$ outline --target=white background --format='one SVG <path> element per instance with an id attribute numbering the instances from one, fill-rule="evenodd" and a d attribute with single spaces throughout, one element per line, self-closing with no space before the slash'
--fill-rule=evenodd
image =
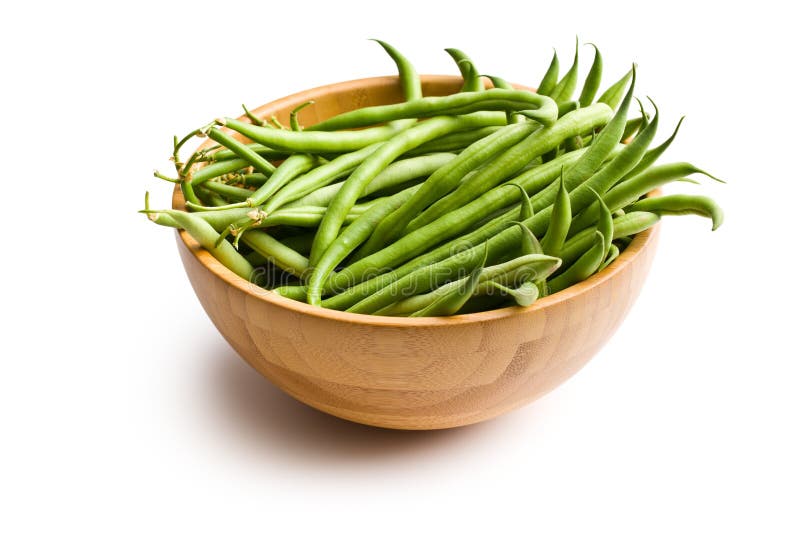
<path id="1" fill-rule="evenodd" d="M 797 311 L 798 93 L 796 19 L 772 1 L 707 7 L 704 3 L 493 2 L 308 3 L 240 2 L 131 3 L 19 2 L 6 7 L 0 20 L 2 116 L 2 357 L 0 367 L 0 530 L 7 532 L 421 532 L 429 531 L 650 532 L 800 532 Z M 452 431 L 402 433 L 364 427 L 331 418 L 292 401 L 239 360 L 205 316 L 182 270 L 172 234 L 137 215 L 146 188 L 158 207 L 167 205 L 170 187 L 151 178 L 154 166 L 167 171 L 171 138 L 219 115 L 238 115 L 241 102 L 254 106 L 298 90 L 346 79 L 393 73 L 393 66 L 369 37 L 390 41 L 427 73 L 456 73 L 443 48 L 451 45 L 468 51 L 480 69 L 520 83 L 537 84 L 555 46 L 567 65 L 575 35 L 602 48 L 609 83 L 636 61 L 639 66 L 639 96 L 652 95 L 663 112 L 662 140 L 682 114 L 688 119 L 665 160 L 690 161 L 729 181 L 669 189 L 711 194 L 726 208 L 727 222 L 713 234 L 707 219 L 674 217 L 663 222 L 658 256 L 640 299 L 615 337 L 581 373 L 539 402 L 487 423 Z M 583 47 L 584 68 L 592 53 Z"/>

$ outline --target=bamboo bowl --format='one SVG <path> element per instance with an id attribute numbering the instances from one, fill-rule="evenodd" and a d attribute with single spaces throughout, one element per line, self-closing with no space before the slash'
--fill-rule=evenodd
<path id="1" fill-rule="evenodd" d="M 641 290 L 656 250 L 657 226 L 636 236 L 624 252 L 605 270 L 572 287 L 542 299 L 527 308 L 515 307 L 445 318 L 397 318 L 368 316 L 322 309 L 281 297 L 246 281 L 225 268 L 185 232 L 177 232 L 177 244 L 186 273 L 204 309 L 223 336 L 245 361 L 285 392 L 307 405 L 341 418 L 373 426 L 401 429 L 434 429 L 463 426 L 492 418 L 542 397 L 581 369 L 617 329 Z M 311 99 L 316 104 L 301 111 L 301 123 L 312 124 L 338 113 L 360 107 L 401 101 L 402 95 L 396 77 L 378 77 L 333 84 L 288 96 L 253 110 L 261 116 L 275 115 L 285 123 L 290 110 Z M 441 95 L 456 92 L 462 80 L 449 76 L 422 76 L 425 95 Z M 183 198 L 176 189 L 172 205 L 183 209 Z"/>

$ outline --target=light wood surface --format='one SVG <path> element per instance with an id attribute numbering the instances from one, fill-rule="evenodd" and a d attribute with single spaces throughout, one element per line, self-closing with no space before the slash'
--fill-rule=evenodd
<path id="1" fill-rule="evenodd" d="M 434 429 L 461 426 L 489 419 L 532 401 L 555 388 L 583 367 L 614 333 L 639 294 L 655 254 L 658 226 L 637 236 L 628 247 L 607 269 L 581 283 L 543 299 L 526 308 L 515 307 L 447 318 L 396 318 L 368 316 L 322 309 L 286 299 L 247 282 L 220 264 L 185 232 L 177 232 L 178 247 L 186 272 L 202 305 L 223 336 L 247 362 L 277 386 L 303 403 L 342 418 L 374 426 L 403 429 Z M 260 107 L 253 112 L 262 116 L 274 115 L 287 124 L 290 110 L 309 99 L 317 102 L 300 113 L 301 123 L 311 124 L 337 113 L 363 106 L 401 101 L 402 95 L 395 76 L 344 82 L 299 93 Z M 449 76 L 423 76 L 424 94 L 448 94 L 459 90 L 461 78 Z M 184 201 L 177 189 L 172 204 L 182 209 Z"/>

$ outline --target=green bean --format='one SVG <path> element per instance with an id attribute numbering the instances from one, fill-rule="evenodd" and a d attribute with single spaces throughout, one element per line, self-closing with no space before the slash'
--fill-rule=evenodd
<path id="1" fill-rule="evenodd" d="M 462 279 L 450 290 L 442 293 L 430 304 L 424 308 L 411 314 L 412 317 L 448 316 L 458 312 L 472 295 L 477 285 L 486 260 L 486 254 L 484 253 L 483 261 L 471 272 L 469 276 Z"/>
<path id="2" fill-rule="evenodd" d="M 502 78 L 497 76 L 485 75 L 492 83 L 494 88 L 503 89 L 514 89 L 514 86 Z M 522 122 L 525 120 L 525 116 L 512 112 L 507 112 L 507 123 L 512 124 Z M 483 84 L 481 84 L 481 88 L 483 88 Z"/>
<path id="3" fill-rule="evenodd" d="M 622 139 L 625 140 L 630 139 L 633 135 L 639 131 L 641 131 L 644 125 L 645 121 L 644 117 L 636 117 L 627 121 L 623 134 Z"/>
<path id="4" fill-rule="evenodd" d="M 622 180 L 626 180 L 629 178 L 637 175 L 654 164 L 657 160 L 666 150 L 672 143 L 677 135 L 683 121 L 685 117 L 681 117 L 676 126 L 673 132 L 668 139 L 658 146 L 650 150 L 644 155 L 642 159 Z"/>
<path id="5" fill-rule="evenodd" d="M 507 150 L 532 133 L 539 125 L 527 121 L 523 123 L 509 125 L 476 142 L 433 173 L 412 198 L 379 224 L 370 238 L 363 248 L 362 257 L 376 251 L 397 238 L 409 222 L 424 209 L 456 187 L 461 179 L 476 168 Z"/>
<path id="6" fill-rule="evenodd" d="M 550 223 L 541 243 L 544 254 L 554 256 L 558 256 L 568 234 L 572 217 L 569 194 L 566 188 L 564 181 L 563 168 L 562 169 L 559 190 L 551 214 Z"/>
<path id="7" fill-rule="evenodd" d="M 549 281 L 548 286 L 552 292 L 557 292 L 584 280 L 596 272 L 602 263 L 606 255 L 606 249 L 605 240 L 601 232 L 597 231 L 594 234 L 594 245 L 585 253 L 571 266 L 563 273 Z"/>
<path id="8" fill-rule="evenodd" d="M 544 254 L 543 248 L 540 242 L 529 228 L 519 221 L 513 222 L 522 230 L 522 251 L 524 255 L 531 254 Z M 550 293 L 547 287 L 546 281 L 543 279 L 535 282 L 537 289 L 537 296 L 546 296 Z M 528 217 L 523 217 L 524 220 L 532 217 L 533 213 Z"/>
<path id="9" fill-rule="evenodd" d="M 477 196 L 490 189 L 523 167 L 533 159 L 556 147 L 565 139 L 606 124 L 611 114 L 607 106 L 599 104 L 571 112 L 560 119 L 552 126 L 537 130 L 498 156 L 455 190 L 429 207 L 407 225 L 406 233 L 423 226 L 465 204 Z"/>
<path id="10" fill-rule="evenodd" d="M 481 91 L 485 89 L 481 79 L 471 59 L 461 50 L 454 48 L 446 48 L 445 50 L 456 63 L 464 81 L 461 92 L 470 92 Z"/>
<path id="11" fill-rule="evenodd" d="M 375 205 L 360 216 L 337 237 L 326 249 L 315 265 L 307 283 L 307 300 L 310 305 L 321 305 L 323 284 L 335 267 L 365 241 L 374 230 L 377 224 L 389 213 L 395 210 L 410 198 L 420 186 L 415 186 L 404 190 L 390 197 L 379 200 Z"/>
<path id="12" fill-rule="evenodd" d="M 606 104 L 613 109 L 616 109 L 622 99 L 629 81 L 634 73 L 634 70 L 630 70 L 619 80 L 613 84 L 599 97 L 597 101 Z"/>
<path id="13" fill-rule="evenodd" d="M 616 245 L 612 244 L 609 252 L 606 258 L 599 268 L 598 267 L 598 272 L 602 271 L 609 265 L 619 256 L 620 252 L 619 248 Z"/>
<path id="14" fill-rule="evenodd" d="M 635 234 L 642 232 L 654 225 L 660 220 L 660 216 L 656 214 L 647 212 L 631 212 L 617 218 L 613 219 L 613 239 L 616 240 Z M 570 265 L 582 254 L 592 246 L 594 234 L 597 230 L 594 228 L 587 228 L 568 239 L 561 251 L 561 258 L 564 265 Z"/>
<path id="15" fill-rule="evenodd" d="M 223 196 L 229 199 L 238 200 L 245 200 L 251 195 L 253 191 L 249 189 L 229 185 L 214 181 L 208 181 L 200 186 Z"/>
<path id="16" fill-rule="evenodd" d="M 489 119 L 483 112 L 470 115 L 455 117 L 437 117 L 420 123 L 400 133 L 380 147 L 363 162 L 345 181 L 331 202 L 315 238 L 310 259 L 312 265 L 315 265 L 324 252 L 336 237 L 346 214 L 360 196 L 365 188 L 376 175 L 398 157 L 410 149 L 430 140 L 450 132 L 482 125 Z"/>
<path id="17" fill-rule="evenodd" d="M 240 208 L 224 211 L 195 212 L 191 214 L 202 219 L 218 232 L 222 232 L 225 228 L 247 216 L 250 208 Z M 158 210 L 152 211 L 147 209 L 141 212 L 146 213 L 151 221 L 162 226 L 179 228 L 182 226 L 167 212 L 170 210 Z"/>
<path id="18" fill-rule="evenodd" d="M 289 151 L 284 150 L 282 151 L 277 150 L 264 146 L 259 143 L 245 143 L 246 146 L 267 160 L 280 160 L 284 159 L 290 155 Z M 234 152 L 227 149 L 223 149 L 206 155 L 207 156 L 203 159 L 207 161 L 220 162 L 232 159 L 238 159 L 238 156 Z"/>
<path id="19" fill-rule="evenodd" d="M 194 239 L 223 265 L 245 280 L 251 281 L 253 273 L 253 266 L 227 241 L 223 240 L 220 245 L 216 246 L 219 235 L 210 224 L 197 215 L 177 210 L 164 210 L 167 214 L 179 224 Z"/>
<path id="20" fill-rule="evenodd" d="M 642 211 L 655 213 L 659 215 L 673 215 L 694 214 L 709 218 L 712 222 L 712 230 L 716 230 L 722 224 L 724 217 L 723 212 L 719 205 L 710 198 L 703 196 L 677 194 L 665 196 L 647 198 L 633 204 L 629 207 L 629 211 Z"/>
<path id="21" fill-rule="evenodd" d="M 308 259 L 282 243 L 265 232 L 261 231 L 250 231 L 242 234 L 241 239 L 251 248 L 259 253 L 265 258 L 285 271 L 301 278 L 305 276 L 308 269 Z M 229 243 L 223 240 L 222 243 Z"/>
<path id="22" fill-rule="evenodd" d="M 430 96 L 403 103 L 366 107 L 343 113 L 314 125 L 305 130 L 338 130 L 358 127 L 405 118 L 426 118 L 440 115 L 465 114 L 477 111 L 526 111 L 529 117 L 546 125 L 554 123 L 557 117 L 557 105 L 551 98 L 528 91 L 521 90 L 489 89 L 484 91 L 460 93 L 444 96 Z"/>
<path id="23" fill-rule="evenodd" d="M 217 128 L 210 128 L 207 132 L 208 137 L 236 153 L 241 158 L 245 160 L 258 171 L 266 175 L 269 175 L 275 172 L 276 168 L 270 163 L 243 143 L 226 134 Z"/>
<path id="24" fill-rule="evenodd" d="M 602 76 L 603 66 L 602 57 L 597 46 L 591 43 L 588 43 L 594 48 L 595 52 L 594 60 L 589 72 L 586 77 L 583 86 L 579 99 L 580 107 L 586 107 L 592 103 L 598 91 Z"/>
<path id="25" fill-rule="evenodd" d="M 578 66 L 579 46 L 577 37 L 576 37 L 574 58 L 572 65 L 565 75 L 555 86 L 549 96 L 558 103 L 571 100 L 572 96 L 577 84 L 578 74 Z"/>
<path id="26" fill-rule="evenodd" d="M 209 180 L 250 166 L 250 164 L 246 159 L 237 158 L 213 163 L 202 167 L 191 173 L 189 179 L 193 185 L 199 185 Z"/>
<path id="27" fill-rule="evenodd" d="M 423 97 L 422 92 L 421 83 L 418 75 L 411 62 L 396 49 L 392 46 L 385 42 L 377 39 L 372 39 L 380 45 L 394 61 L 398 69 L 399 77 L 404 96 L 407 101 L 415 100 Z"/>
<path id="28" fill-rule="evenodd" d="M 531 305 L 539 298 L 539 288 L 535 282 L 525 282 L 515 288 L 508 287 L 493 281 L 489 281 L 488 284 L 500 291 L 500 294 L 504 294 L 512 297 L 518 306 L 526 307 Z"/>
<path id="29" fill-rule="evenodd" d="M 676 180 L 683 181 L 686 176 L 697 173 L 711 176 L 706 172 L 689 163 L 679 162 L 649 168 L 639 174 L 620 183 L 608 191 L 603 197 L 605 202 L 612 211 L 624 208 L 634 202 L 642 196 L 659 187 Z M 571 235 L 591 225 L 597 218 L 597 205 L 591 205 L 573 220 Z"/>
<path id="30" fill-rule="evenodd" d="M 297 301 L 304 302 L 305 300 L 305 289 L 303 286 L 291 285 L 285 285 L 274 288 L 272 291 L 284 297 Z"/>
<path id="31" fill-rule="evenodd" d="M 600 195 L 596 191 L 592 190 L 592 191 L 596 198 L 596 203 L 599 207 L 599 214 L 596 229 L 602 234 L 604 241 L 604 247 L 603 258 L 605 258 L 609 252 L 614 235 L 614 222 L 612 214 Z"/>
<path id="32" fill-rule="evenodd" d="M 534 254 L 544 254 L 544 250 L 541 243 L 539 241 L 529 228 L 519 221 L 514 221 L 514 224 L 520 228 L 522 233 L 522 244 L 521 248 L 523 255 Z"/>
<path id="33" fill-rule="evenodd" d="M 339 131 L 335 132 L 319 131 L 311 131 L 309 126 L 302 132 L 286 131 L 260 127 L 230 118 L 219 118 L 216 123 L 238 132 L 252 140 L 274 149 L 308 153 L 342 153 L 360 149 L 372 144 L 390 139 L 409 126 L 409 123 L 392 123 L 382 126 L 356 131 Z"/>
<path id="34" fill-rule="evenodd" d="M 530 197 L 524 187 L 520 183 L 516 182 L 510 182 L 503 185 L 511 186 L 517 188 L 520 194 L 520 216 L 523 220 L 533 216 L 533 208 Z"/>
<path id="35" fill-rule="evenodd" d="M 399 160 L 389 165 L 374 178 L 363 191 L 361 198 L 371 195 L 375 192 L 399 186 L 416 179 L 428 176 L 440 167 L 454 158 L 456 154 L 446 153 L 432 153 L 425 155 Z M 301 198 L 285 204 L 283 208 L 290 208 L 304 206 L 327 206 L 336 193 L 342 186 L 341 182 L 321 187 Z M 276 197 L 284 191 L 303 177 L 288 185 L 276 195 Z M 264 211 L 270 212 L 268 202 L 264 207 Z M 309 172 L 306 176 L 313 173 L 316 169 Z"/>
<path id="36" fill-rule="evenodd" d="M 406 156 L 416 156 L 426 154 L 433 152 L 457 152 L 462 150 L 477 141 L 487 136 L 504 127 L 505 126 L 485 126 L 485 127 L 449 134 L 423 144 L 407 153 Z"/>
<path id="37" fill-rule="evenodd" d="M 559 71 L 559 62 L 556 49 L 554 50 L 552 58 L 548 68 L 538 86 L 537 92 L 545 96 L 550 95 L 554 88 L 555 88 L 558 81 Z"/>

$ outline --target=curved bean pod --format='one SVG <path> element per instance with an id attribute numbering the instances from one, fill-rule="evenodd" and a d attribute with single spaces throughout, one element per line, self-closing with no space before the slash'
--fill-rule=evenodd
<path id="1" fill-rule="evenodd" d="M 403 103 L 366 107 L 343 113 L 314 125 L 305 130 L 326 131 L 360 127 L 393 120 L 409 118 L 423 118 L 441 115 L 465 114 L 477 111 L 529 111 L 529 117 L 546 125 L 554 123 L 557 117 L 557 105 L 551 98 L 528 91 L 521 90 L 490 89 L 480 92 L 469 92 L 443 96 L 430 96 Z"/>
<path id="2" fill-rule="evenodd" d="M 554 50 L 553 56 L 546 72 L 538 85 L 537 93 L 544 95 L 550 95 L 558 82 L 559 72 L 559 62 L 557 52 L 558 51 Z"/>
<path id="3" fill-rule="evenodd" d="M 579 46 L 577 37 L 576 37 L 574 58 L 571 67 L 560 81 L 555 86 L 549 96 L 554 99 L 557 103 L 566 102 L 571 99 L 577 84 L 578 71 Z"/>
<path id="4" fill-rule="evenodd" d="M 654 213 L 661 215 L 673 215 L 694 214 L 709 218 L 712 222 L 712 231 L 717 229 L 722 223 L 724 219 L 724 213 L 720 206 L 710 198 L 703 196 L 677 194 L 658 197 L 649 198 L 636 202 L 629 207 L 629 211 L 642 211 Z"/>
<path id="5" fill-rule="evenodd" d="M 586 107 L 592 103 L 598 91 L 602 77 L 603 66 L 602 57 L 597 46 L 591 43 L 587 43 L 594 48 L 595 54 L 591 68 L 585 79 L 581 93 L 578 100 L 580 107 Z"/>
<path id="6" fill-rule="evenodd" d="M 281 130 L 257 126 L 230 118 L 221 118 L 216 120 L 219 125 L 227 127 L 255 141 L 273 149 L 286 150 L 293 152 L 314 153 L 342 153 L 360 149 L 372 144 L 390 139 L 403 130 L 409 127 L 408 123 L 392 123 L 382 126 L 356 131 L 338 131 L 334 132 L 320 131 L 311 131 L 310 126 L 301 132 Z"/>

